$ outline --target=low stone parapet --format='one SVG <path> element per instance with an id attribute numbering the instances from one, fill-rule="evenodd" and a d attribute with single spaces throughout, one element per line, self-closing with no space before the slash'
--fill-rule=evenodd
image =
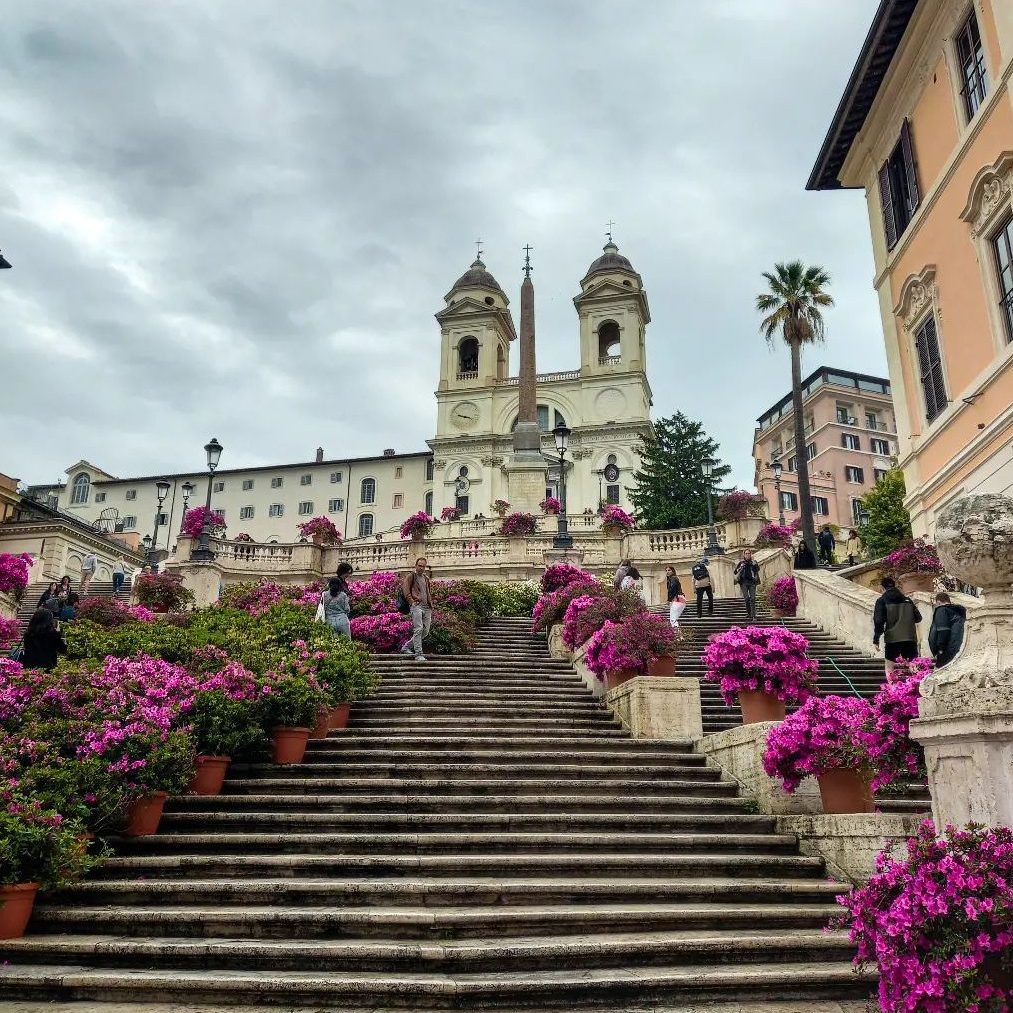
<path id="1" fill-rule="evenodd" d="M 695 678 L 679 677 L 638 676 L 604 693 L 604 701 L 635 739 L 688 739 L 697 740 L 702 737 L 702 718 L 699 680 Z"/>

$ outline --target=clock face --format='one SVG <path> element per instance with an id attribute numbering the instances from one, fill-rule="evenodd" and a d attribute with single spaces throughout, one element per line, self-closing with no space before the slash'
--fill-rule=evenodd
<path id="1" fill-rule="evenodd" d="M 478 421 L 480 413 L 478 407 L 474 404 L 470 402 L 465 402 L 456 406 L 451 413 L 451 420 L 456 427 L 463 429 L 469 429 L 475 426 Z"/>

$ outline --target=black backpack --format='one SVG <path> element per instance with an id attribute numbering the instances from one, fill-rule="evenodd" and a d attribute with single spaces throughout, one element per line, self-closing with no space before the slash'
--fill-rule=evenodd
<path id="1" fill-rule="evenodd" d="M 404 615 L 410 615 L 412 604 L 405 594 L 402 585 L 399 583 L 396 593 L 395 600 L 396 607 L 398 612 Z M 414 581 L 414 575 L 412 575 L 411 580 Z"/>

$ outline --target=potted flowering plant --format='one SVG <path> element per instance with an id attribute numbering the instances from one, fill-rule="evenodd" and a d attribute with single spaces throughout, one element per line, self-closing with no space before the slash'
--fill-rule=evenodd
<path id="1" fill-rule="evenodd" d="M 421 541 L 430 534 L 436 521 L 424 511 L 419 511 L 405 520 L 400 528 L 400 538 L 405 539 L 411 539 L 415 541 Z"/>
<path id="2" fill-rule="evenodd" d="M 461 511 L 456 507 L 452 506 L 448 506 L 441 509 L 440 520 L 444 522 L 451 522 L 459 520 L 461 516 Z"/>
<path id="3" fill-rule="evenodd" d="M 934 670 L 934 662 L 929 658 L 920 657 L 911 660 L 899 659 L 894 664 L 893 671 L 887 674 L 886 682 L 873 699 L 873 733 L 870 745 L 870 757 L 876 771 L 871 784 L 873 792 L 889 785 L 899 776 L 920 775 L 924 769 L 924 756 L 922 750 L 910 737 L 910 722 L 919 715 L 919 687 L 924 678 Z"/>
<path id="4" fill-rule="evenodd" d="M 719 682 L 725 703 L 732 706 L 737 695 L 744 723 L 784 719 L 786 702 L 801 703 L 815 692 L 819 664 L 807 655 L 808 641 L 804 636 L 782 627 L 750 627 L 736 628 L 712 636 L 704 652 L 705 678 Z"/>
<path id="5" fill-rule="evenodd" d="M 717 502 L 717 514 L 720 519 L 727 521 L 743 520 L 751 516 L 755 516 L 766 501 L 762 497 L 744 490 L 736 489 L 722 496 Z"/>
<path id="6" fill-rule="evenodd" d="M 902 578 L 905 590 L 912 591 L 932 591 L 935 581 L 943 572 L 943 567 L 935 547 L 920 538 L 903 545 L 885 557 L 880 564 L 880 571 L 885 575 Z"/>
<path id="7" fill-rule="evenodd" d="M 602 626 L 589 640 L 585 660 L 590 671 L 611 689 L 637 676 L 650 674 L 650 664 L 660 658 L 674 658 L 678 649 L 678 637 L 665 617 L 651 614 L 642 614 L 616 623 L 606 620 Z M 674 664 L 671 673 L 663 669 L 656 674 L 674 674 Z"/>
<path id="8" fill-rule="evenodd" d="M 925 821 L 916 836 L 908 841 L 906 856 L 894 858 L 888 852 L 878 855 L 875 873 L 867 884 L 837 899 L 846 910 L 834 919 L 833 928 L 847 928 L 858 952 L 853 960 L 858 967 L 879 963 L 879 1004 L 883 1013 L 1008 1013 L 1013 1002 L 1013 828 L 973 826 L 961 831 L 949 826 L 939 838 L 930 819 Z"/>
<path id="9" fill-rule="evenodd" d="M 135 586 L 138 603 L 156 612 L 178 611 L 185 605 L 193 602 L 194 598 L 193 592 L 183 586 L 182 577 L 179 573 L 158 573 L 142 574 L 135 579 Z"/>
<path id="10" fill-rule="evenodd" d="M 764 770 L 770 776 L 779 778 L 787 792 L 794 793 L 804 777 L 813 776 L 818 780 L 824 812 L 830 814 L 873 812 L 873 800 L 870 783 L 872 777 L 870 748 L 872 744 L 874 716 L 872 704 L 862 697 L 810 696 L 798 710 L 773 727 L 768 734 L 763 759 Z"/>
<path id="11" fill-rule="evenodd" d="M 532 611 L 532 632 L 549 631 L 554 625 L 562 622 L 569 604 L 573 599 L 582 595 L 595 595 L 604 593 L 607 587 L 589 575 L 586 579 L 573 580 L 554 591 L 542 595 L 536 603 Z"/>
<path id="12" fill-rule="evenodd" d="M 0 593 L 10 595 L 15 601 L 19 601 L 28 584 L 30 568 L 35 560 L 30 554 L 24 553 L 20 554 L 0 553 Z"/>
<path id="13" fill-rule="evenodd" d="M 788 575 L 781 577 L 774 581 L 766 595 L 769 606 L 777 617 L 795 617 L 799 602 L 796 583 L 793 576 Z"/>
<path id="14" fill-rule="evenodd" d="M 773 547 L 787 548 L 791 546 L 794 531 L 791 526 L 782 526 L 772 522 L 763 526 L 757 535 L 754 544 L 756 548 Z"/>
<path id="15" fill-rule="evenodd" d="M 546 568 L 541 579 L 541 589 L 543 593 L 549 594 L 576 581 L 585 581 L 594 579 L 592 575 L 586 571 L 567 563 L 555 563 Z"/>
<path id="16" fill-rule="evenodd" d="M 551 496 L 547 496 L 539 505 L 541 510 L 548 515 L 558 515 L 561 510 L 561 503 L 558 498 Z"/>
<path id="17" fill-rule="evenodd" d="M 269 672 L 265 676 L 258 704 L 260 726 L 270 731 L 273 762 L 277 764 L 298 764 L 302 761 L 310 734 L 320 712 L 328 703 L 327 696 L 316 679 L 310 676 L 289 673 Z"/>
<path id="18" fill-rule="evenodd" d="M 601 516 L 601 528 L 608 535 L 619 535 L 626 531 L 632 530 L 635 524 L 634 517 L 616 505 L 609 505 L 603 512 Z"/>
<path id="19" fill-rule="evenodd" d="M 528 536 L 535 533 L 538 528 L 538 518 L 533 514 L 521 512 L 515 512 L 505 516 L 502 522 L 500 533 L 505 536 L 512 537 Z"/>
<path id="20" fill-rule="evenodd" d="M 568 606 L 564 615 L 562 636 L 564 645 L 572 651 L 579 648 L 601 629 L 606 621 L 618 623 L 631 616 L 646 614 L 644 603 L 638 594 L 607 587 L 599 595 L 581 595 L 573 599 Z"/>
<path id="21" fill-rule="evenodd" d="M 225 520 L 222 514 L 213 510 L 208 510 L 204 505 L 187 510 L 185 514 L 182 527 L 183 534 L 191 538 L 199 538 L 203 531 L 206 516 L 208 519 L 213 533 L 225 529 Z"/>
<path id="22" fill-rule="evenodd" d="M 505 516 L 509 510 L 511 505 L 508 501 L 501 499 L 497 499 L 492 503 L 491 508 L 495 514 L 501 517 Z"/>
<path id="23" fill-rule="evenodd" d="M 317 545 L 333 545 L 341 543 L 341 533 L 330 519 L 324 516 L 316 516 L 307 521 L 298 525 L 298 529 L 301 536 L 309 538 Z"/>

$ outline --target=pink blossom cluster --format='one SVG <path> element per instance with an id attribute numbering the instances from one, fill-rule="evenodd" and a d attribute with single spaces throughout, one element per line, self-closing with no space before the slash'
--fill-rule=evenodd
<path id="1" fill-rule="evenodd" d="M 774 546 L 789 547 L 792 542 L 792 537 L 795 529 L 791 526 L 783 526 L 770 522 L 762 527 L 757 535 L 755 542 L 756 547 Z"/>
<path id="2" fill-rule="evenodd" d="M 15 619 L 7 619 L 0 616 L 0 651 L 8 650 L 21 639 L 21 628 L 19 622 Z"/>
<path id="3" fill-rule="evenodd" d="M 736 489 L 722 496 L 719 500 L 717 506 L 717 515 L 724 520 L 741 520 L 749 517 L 758 506 L 764 503 L 763 498 L 747 491 Z"/>
<path id="4" fill-rule="evenodd" d="M 907 856 L 895 858 L 886 853 L 878 855 L 875 873 L 867 884 L 837 899 L 846 910 L 835 921 L 835 927 L 847 927 L 857 950 L 855 965 L 879 964 L 879 1002 L 882 1013 L 1006 1013 L 1013 1008 L 1013 988 L 1008 987 L 1013 973 L 1013 831 L 1008 827 L 972 827 L 960 831 L 949 825 L 941 838 L 929 819 L 907 844 Z"/>
<path id="5" fill-rule="evenodd" d="M 429 515 L 424 511 L 419 511 L 405 520 L 400 528 L 400 538 L 405 539 L 428 536 L 436 522 L 434 518 Z"/>
<path id="6" fill-rule="evenodd" d="M 601 595 L 581 595 L 569 603 L 563 618 L 563 639 L 565 646 L 571 650 L 575 650 L 585 643 L 607 622 L 620 623 L 632 615 L 637 615 L 639 622 L 648 620 L 643 602 L 637 596 L 607 588 Z M 669 631 L 671 626 L 666 622 Z"/>
<path id="7" fill-rule="evenodd" d="M 911 573 L 942 574 L 943 567 L 935 547 L 921 539 L 917 539 L 912 542 L 903 545 L 886 556 L 880 565 L 883 572 L 899 576 Z"/>
<path id="8" fill-rule="evenodd" d="M 648 613 L 643 613 L 616 623 L 606 620 L 599 631 L 593 634 L 587 644 L 584 663 L 597 678 L 604 680 L 607 674 L 624 671 L 645 672 L 651 662 L 660 657 L 673 656 L 678 650 L 677 635 L 665 617 Z"/>
<path id="9" fill-rule="evenodd" d="M 608 528 L 626 530 L 632 530 L 636 524 L 633 516 L 616 505 L 611 505 L 606 508 L 602 514 L 601 520 L 602 528 Z"/>
<path id="10" fill-rule="evenodd" d="M 567 563 L 556 563 L 547 567 L 541 578 L 541 589 L 543 593 L 550 593 L 566 586 L 576 581 L 586 581 L 594 579 L 591 574 L 580 568 Z"/>
<path id="11" fill-rule="evenodd" d="M 774 581 L 768 596 L 768 600 L 771 607 L 781 612 L 791 615 L 795 614 L 798 606 L 799 600 L 795 578 L 789 574 Z"/>
<path id="12" fill-rule="evenodd" d="M 389 571 L 377 571 L 364 580 L 352 581 L 349 585 L 349 594 L 358 611 L 375 615 L 387 613 L 396 613 L 396 594 L 400 579 L 397 573 Z"/>
<path id="13" fill-rule="evenodd" d="M 185 514 L 182 527 L 183 534 L 192 538 L 198 538 L 202 533 L 206 517 L 208 517 L 211 529 L 225 527 L 225 518 L 220 512 L 209 510 L 204 506 L 199 506 L 188 510 Z"/>
<path id="14" fill-rule="evenodd" d="M 27 586 L 29 578 L 29 571 L 34 562 L 33 558 L 30 554 L 24 553 L 20 554 L 0 553 L 0 593 L 6 593 L 20 595 Z"/>
<path id="15" fill-rule="evenodd" d="M 569 603 L 575 598 L 585 594 L 601 594 L 605 587 L 593 577 L 586 579 L 574 580 L 551 592 L 543 594 L 536 603 L 532 611 L 533 631 L 545 630 L 554 623 L 562 621 Z"/>
<path id="16" fill-rule="evenodd" d="M 503 517 L 500 533 L 505 536 L 514 537 L 529 535 L 535 533 L 538 528 L 538 518 L 533 514 L 522 512 L 513 512 Z"/>
<path id="17" fill-rule="evenodd" d="M 546 514 L 553 515 L 558 515 L 562 508 L 561 502 L 558 498 L 551 496 L 547 496 L 539 505 L 540 509 Z"/>
<path id="18" fill-rule="evenodd" d="M 703 654 L 706 678 L 719 682 L 726 705 L 734 704 L 737 694 L 743 690 L 769 693 L 786 702 L 798 703 L 805 700 L 815 692 L 818 675 L 818 662 L 807 655 L 809 641 L 802 635 L 781 627 L 748 626 L 735 628 L 711 637 Z"/>
<path id="19" fill-rule="evenodd" d="M 920 683 L 935 669 L 931 658 L 916 658 L 909 661 L 901 660 L 895 663 L 894 669 L 887 677 L 887 681 L 873 699 L 873 735 L 870 747 L 870 759 L 877 772 L 871 785 L 875 791 L 892 782 L 901 774 L 917 774 L 922 768 L 922 751 L 910 737 L 910 721 L 918 716 Z"/>
<path id="20" fill-rule="evenodd" d="M 305 586 L 283 585 L 267 580 L 263 580 L 257 584 L 240 588 L 230 588 L 220 605 L 243 610 L 252 616 L 261 615 L 273 606 L 283 602 L 292 602 L 298 605 L 315 608 L 322 589 L 321 582 L 315 582 Z"/>
<path id="21" fill-rule="evenodd" d="M 314 517 L 307 521 L 298 525 L 300 535 L 307 538 L 314 538 L 323 544 L 332 545 L 340 543 L 341 539 L 341 532 L 329 518 L 323 515 Z"/>
<path id="22" fill-rule="evenodd" d="M 440 520 L 444 522 L 451 522 L 456 521 L 461 517 L 461 512 L 457 507 L 448 506 L 441 509 Z"/>
<path id="23" fill-rule="evenodd" d="M 350 621 L 352 638 L 365 644 L 372 650 L 380 652 L 387 652 L 400 649 L 412 634 L 412 621 L 407 617 L 395 612 L 354 617 Z"/>

